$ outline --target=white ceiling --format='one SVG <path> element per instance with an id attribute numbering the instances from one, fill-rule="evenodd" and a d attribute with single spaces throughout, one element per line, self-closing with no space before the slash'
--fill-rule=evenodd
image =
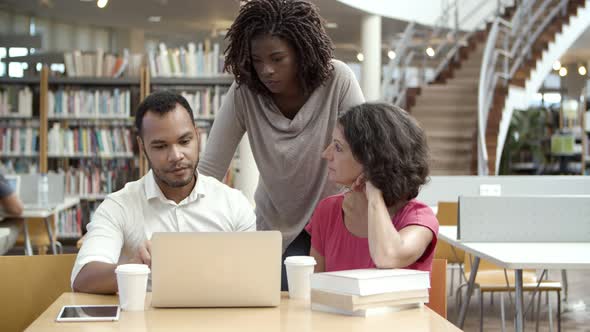
<path id="1" fill-rule="evenodd" d="M 146 37 L 169 41 L 173 44 L 199 40 L 211 34 L 213 30 L 224 31 L 231 24 L 238 12 L 239 0 L 110 0 L 106 8 L 98 9 L 95 1 L 65 0 L 0 0 L 0 9 L 67 22 L 105 27 L 143 29 L 146 33 Z M 335 0 L 311 0 L 319 7 L 321 15 L 329 22 L 338 24 L 338 28 L 327 30 L 336 46 L 336 56 L 346 61 L 353 61 L 360 48 L 360 23 L 363 12 Z M 562 58 L 562 63 L 585 62 L 590 60 L 590 31 L 586 31 Z M 382 36 L 385 47 L 394 35 L 402 31 L 408 22 L 383 17 Z M 147 20 L 151 16 L 162 16 L 162 22 L 152 23 Z"/>
<path id="2" fill-rule="evenodd" d="M 574 43 L 568 50 L 561 58 L 560 60 L 562 64 L 583 63 L 587 64 L 590 60 L 590 30 L 586 30 Z"/>
<path id="3" fill-rule="evenodd" d="M 240 0 L 110 0 L 106 8 L 100 10 L 94 1 L 66 0 L 0 0 L 0 9 L 73 23 L 120 28 L 135 28 L 145 30 L 147 37 L 184 42 L 198 40 L 211 33 L 215 29 L 223 31 L 228 28 L 238 12 Z M 322 17 L 329 22 L 336 23 L 339 27 L 327 30 L 337 48 L 337 56 L 348 58 L 343 60 L 351 60 L 360 49 L 360 23 L 363 12 L 334 0 L 311 0 L 319 7 Z M 407 23 L 399 20 L 383 18 L 383 40 L 387 40 L 403 30 Z M 152 23 L 147 20 L 151 16 L 162 16 L 161 23 Z"/>

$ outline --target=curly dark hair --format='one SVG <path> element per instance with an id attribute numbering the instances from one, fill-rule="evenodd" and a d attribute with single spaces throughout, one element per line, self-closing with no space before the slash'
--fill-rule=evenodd
<path id="1" fill-rule="evenodd" d="M 193 119 L 193 112 L 187 100 L 183 96 L 176 92 L 169 90 L 162 90 L 153 93 L 146 97 L 140 104 L 137 109 L 135 117 L 135 124 L 137 132 L 141 137 L 142 131 L 142 124 L 145 114 L 149 111 L 153 112 L 161 116 L 162 115 L 175 109 L 177 104 L 179 104 L 188 111 L 191 119 Z"/>
<path id="2" fill-rule="evenodd" d="M 414 118 L 401 108 L 387 103 L 365 103 L 347 110 L 339 116 L 338 123 L 355 159 L 362 165 L 366 179 L 382 191 L 384 200 L 387 206 L 391 206 L 400 201 L 408 200 L 416 197 L 421 186 L 426 183 L 429 172 L 429 154 L 425 134 Z"/>
<path id="3" fill-rule="evenodd" d="M 311 92 L 329 78 L 333 69 L 331 62 L 334 48 L 331 40 L 324 29 L 323 21 L 315 5 L 305 1 L 297 0 L 252 0 L 242 6 L 236 19 L 229 29 L 225 38 L 229 43 L 225 51 L 225 61 L 224 70 L 234 74 L 237 85 L 244 84 L 256 93 L 269 96 L 271 93 L 260 80 L 253 66 L 251 56 L 251 41 L 257 36 L 267 34 L 280 38 L 288 42 L 295 51 L 299 79 L 305 93 Z"/>

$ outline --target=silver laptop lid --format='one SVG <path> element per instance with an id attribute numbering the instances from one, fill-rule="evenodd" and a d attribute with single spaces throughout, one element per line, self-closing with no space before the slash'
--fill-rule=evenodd
<path id="1" fill-rule="evenodd" d="M 154 233 L 151 240 L 152 268 L 152 307 L 241 307 L 278 306 L 280 302 L 282 239 L 281 233 L 277 231 L 258 232 L 174 233 Z"/>

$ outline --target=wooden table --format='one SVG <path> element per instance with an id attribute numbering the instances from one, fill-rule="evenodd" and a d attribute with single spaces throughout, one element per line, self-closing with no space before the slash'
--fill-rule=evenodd
<path id="1" fill-rule="evenodd" d="M 460 331 L 458 328 L 425 306 L 368 318 L 345 316 L 311 311 L 307 301 L 289 300 L 287 293 L 283 293 L 280 306 L 275 308 L 203 308 L 157 309 L 150 307 L 151 293 L 146 298 L 146 312 L 129 312 L 121 311 L 120 320 L 113 322 L 56 323 L 55 319 L 63 305 L 102 304 L 118 304 L 118 298 L 114 296 L 106 296 L 76 293 L 64 293 L 40 316 L 25 330 L 30 332 L 45 331 L 184 331 L 300 331 L 373 331 Z"/>

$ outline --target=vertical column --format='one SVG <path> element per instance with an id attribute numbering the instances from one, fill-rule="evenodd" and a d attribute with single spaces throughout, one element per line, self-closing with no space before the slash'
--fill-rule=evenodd
<path id="1" fill-rule="evenodd" d="M 48 147 L 48 89 L 49 69 L 47 65 L 44 65 L 41 70 L 40 87 L 40 117 L 39 140 L 39 172 L 47 174 L 48 170 L 48 163 L 47 159 Z"/>
<path id="2" fill-rule="evenodd" d="M 362 17 L 361 28 L 362 50 L 364 56 L 364 60 L 362 64 L 361 83 L 362 90 L 367 101 L 375 101 L 381 99 L 380 94 L 381 90 L 380 86 L 381 82 L 381 42 L 382 38 L 381 29 L 381 16 L 375 15 L 366 15 Z"/>
<path id="3" fill-rule="evenodd" d="M 149 69 L 146 65 L 142 65 L 140 73 L 140 101 L 143 101 L 150 93 L 151 82 L 150 81 L 150 74 Z M 142 148 L 140 146 L 139 153 L 139 178 L 143 177 L 149 170 L 149 167 L 147 159 Z"/>

